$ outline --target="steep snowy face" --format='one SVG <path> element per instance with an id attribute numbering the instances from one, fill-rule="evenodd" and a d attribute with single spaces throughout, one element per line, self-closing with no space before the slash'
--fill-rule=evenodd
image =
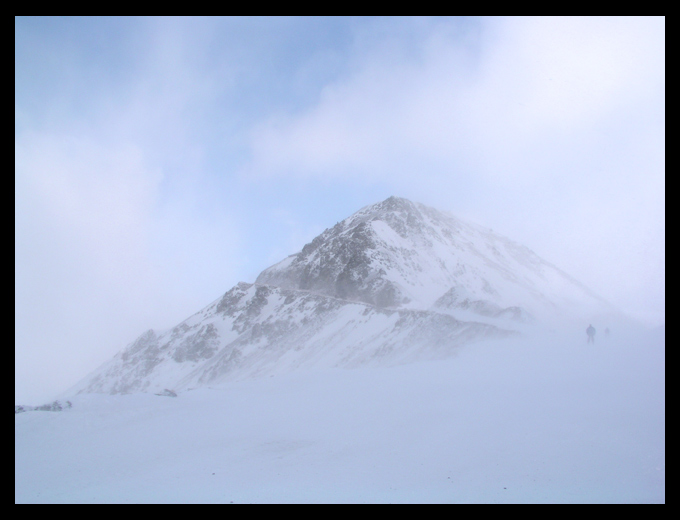
<path id="1" fill-rule="evenodd" d="M 414 295 L 411 286 L 419 280 L 414 270 L 423 272 L 424 266 L 415 249 L 431 248 L 434 240 L 441 239 L 416 205 L 404 199 L 392 197 L 381 203 L 366 207 L 321 234 L 299 252 L 261 273 L 256 282 L 315 292 L 338 298 L 363 302 L 382 307 L 398 307 L 413 301 Z"/>
<path id="2" fill-rule="evenodd" d="M 529 308 L 533 312 L 556 308 L 572 298 L 575 305 L 582 305 L 585 299 L 593 303 L 598 298 L 558 269 L 541 259 L 527 248 L 484 228 L 467 223 L 448 214 L 402 198 L 391 197 L 383 202 L 366 207 L 319 235 L 298 253 L 267 269 L 258 276 L 257 282 L 295 289 L 305 290 L 338 298 L 363 302 L 381 307 L 408 308 L 436 308 L 440 310 L 454 310 L 456 306 L 442 305 L 441 298 L 453 289 L 461 301 L 477 302 L 476 309 L 484 305 L 497 312 L 509 307 Z"/>
<path id="3" fill-rule="evenodd" d="M 239 283 L 218 300 L 165 333 L 149 331 L 81 383 L 75 391 L 117 393 L 176 390 L 309 366 L 334 367 L 400 363 L 420 357 L 446 357 L 459 347 L 484 338 L 514 335 L 519 322 L 531 321 L 548 310 L 560 314 L 573 308 L 603 307 L 603 303 L 574 280 L 521 245 L 481 227 L 469 224 L 445 213 L 400 198 L 392 197 L 380 203 L 368 206 L 322 233 L 296 254 L 260 273 L 255 284 Z"/>
<path id="4" fill-rule="evenodd" d="M 351 302 L 303 291 L 288 290 L 266 285 L 240 283 L 218 300 L 170 330 L 160 333 L 150 330 L 140 336 L 136 341 L 80 384 L 74 391 L 103 393 L 162 392 L 166 389 L 182 390 L 228 380 L 287 371 L 303 367 L 349 367 L 376 364 L 394 364 L 423 357 L 447 357 L 460 346 L 483 338 L 508 336 L 514 333 L 489 324 L 460 321 L 449 315 L 424 311 L 379 309 L 363 303 Z"/>

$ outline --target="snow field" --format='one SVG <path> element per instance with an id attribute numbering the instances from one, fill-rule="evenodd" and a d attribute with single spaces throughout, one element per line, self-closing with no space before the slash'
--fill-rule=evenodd
<path id="1" fill-rule="evenodd" d="M 529 340 L 507 340 L 474 344 L 464 348 L 454 358 L 384 368 L 334 369 L 296 372 L 183 392 L 176 398 L 140 394 L 121 396 L 85 394 L 72 398 L 73 408 L 62 412 L 31 412 L 15 415 L 15 503 L 88 503 L 201 502 L 240 503 L 303 502 L 398 503 L 402 502 L 487 503 L 537 502 L 560 503 L 665 503 L 665 349 L 663 333 L 614 329 L 611 338 L 598 337 L 594 346 L 585 344 L 585 333 L 542 333 Z"/>

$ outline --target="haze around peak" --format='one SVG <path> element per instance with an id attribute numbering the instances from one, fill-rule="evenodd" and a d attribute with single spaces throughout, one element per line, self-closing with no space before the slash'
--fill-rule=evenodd
<path id="1" fill-rule="evenodd" d="M 317 18 L 313 19 L 19 18 L 15 19 L 15 401 L 22 404 L 43 403 L 104 362 L 148 328 L 170 328 L 241 281 L 253 282 L 260 272 L 301 249 L 320 233 L 362 208 L 397 194 L 486 227 L 527 247 L 649 327 L 665 324 L 665 18 Z"/>

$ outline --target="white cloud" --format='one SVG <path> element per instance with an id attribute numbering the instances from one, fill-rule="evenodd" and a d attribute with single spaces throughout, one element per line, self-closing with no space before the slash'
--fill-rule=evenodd
<path id="1" fill-rule="evenodd" d="M 634 309 L 639 280 L 654 278 L 649 294 L 663 295 L 664 269 L 645 270 L 659 256 L 664 244 L 665 140 L 665 18 L 483 18 L 478 32 L 457 30 L 442 22 L 421 35 L 411 46 L 395 44 L 390 38 L 360 40 L 367 47 L 355 49 L 353 71 L 325 87 L 317 103 L 301 114 L 277 114 L 251 132 L 252 161 L 244 172 L 257 178 L 328 179 L 365 186 L 384 182 L 400 194 L 475 218 L 533 247 L 628 310 Z M 615 274 L 614 264 L 628 275 L 630 283 Z M 642 255 L 631 255 L 644 242 L 649 246 Z"/>
<path id="2" fill-rule="evenodd" d="M 654 95 L 661 102 L 663 76 L 663 20 L 555 18 L 539 19 L 517 19 L 490 20 L 484 26 L 481 46 L 462 46 L 460 40 L 443 31 L 435 31 L 419 43 L 418 53 L 387 45 L 365 50 L 353 75 L 325 87 L 318 103 L 300 116 L 277 115 L 252 132 L 253 171 L 265 175 L 343 175 L 359 170 L 361 176 L 394 176 L 396 164 L 405 158 L 446 161 L 490 159 L 484 171 L 495 178 L 509 169 L 500 167 L 507 160 L 519 162 L 523 154 L 547 137 L 566 140 L 589 129 L 634 103 Z"/>
<path id="3" fill-rule="evenodd" d="M 189 189 L 181 197 L 163 192 L 163 176 L 159 166 L 150 166 L 142 149 L 134 145 L 116 145 L 91 139 L 26 131 L 15 138 L 15 277 L 16 367 L 18 384 L 30 381 L 21 391 L 33 396 L 43 395 L 37 387 L 45 385 L 64 389 L 148 328 L 171 326 L 221 294 L 227 281 L 211 279 L 208 274 L 229 276 L 238 242 L 237 234 L 226 215 L 211 215 L 198 211 Z M 37 386 L 35 374 L 45 373 Z M 63 367 L 59 372 L 52 370 L 56 363 Z"/>
<path id="4" fill-rule="evenodd" d="M 320 220 L 319 212 L 343 219 L 376 192 L 404 196 L 474 219 L 526 244 L 605 295 L 628 305 L 644 300 L 647 316 L 663 316 L 665 276 L 665 18 L 396 19 L 315 20 L 309 33 L 303 30 L 311 21 L 170 19 L 15 20 L 15 315 L 17 387 L 37 389 L 36 372 L 61 389 L 91 368 L 111 355 L 147 327 L 171 326 L 229 288 L 231 284 L 296 250 L 317 231 L 335 223 Z"/>

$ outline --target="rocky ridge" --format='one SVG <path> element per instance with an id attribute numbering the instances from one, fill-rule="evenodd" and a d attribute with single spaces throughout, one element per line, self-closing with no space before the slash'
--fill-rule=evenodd
<path id="1" fill-rule="evenodd" d="M 564 294 L 582 301 L 597 299 L 569 277 L 522 246 L 482 228 L 464 222 L 449 215 L 405 199 L 394 197 L 361 210 L 319 235 L 296 254 L 261 272 L 254 284 L 239 283 L 210 305 L 166 332 L 148 331 L 78 385 L 74 392 L 126 393 L 179 391 L 205 385 L 311 367 L 353 367 L 375 364 L 385 365 L 450 356 L 461 346 L 486 338 L 516 335 L 516 325 L 533 319 L 534 309 L 558 307 Z M 554 296 L 556 286 L 561 297 Z"/>

